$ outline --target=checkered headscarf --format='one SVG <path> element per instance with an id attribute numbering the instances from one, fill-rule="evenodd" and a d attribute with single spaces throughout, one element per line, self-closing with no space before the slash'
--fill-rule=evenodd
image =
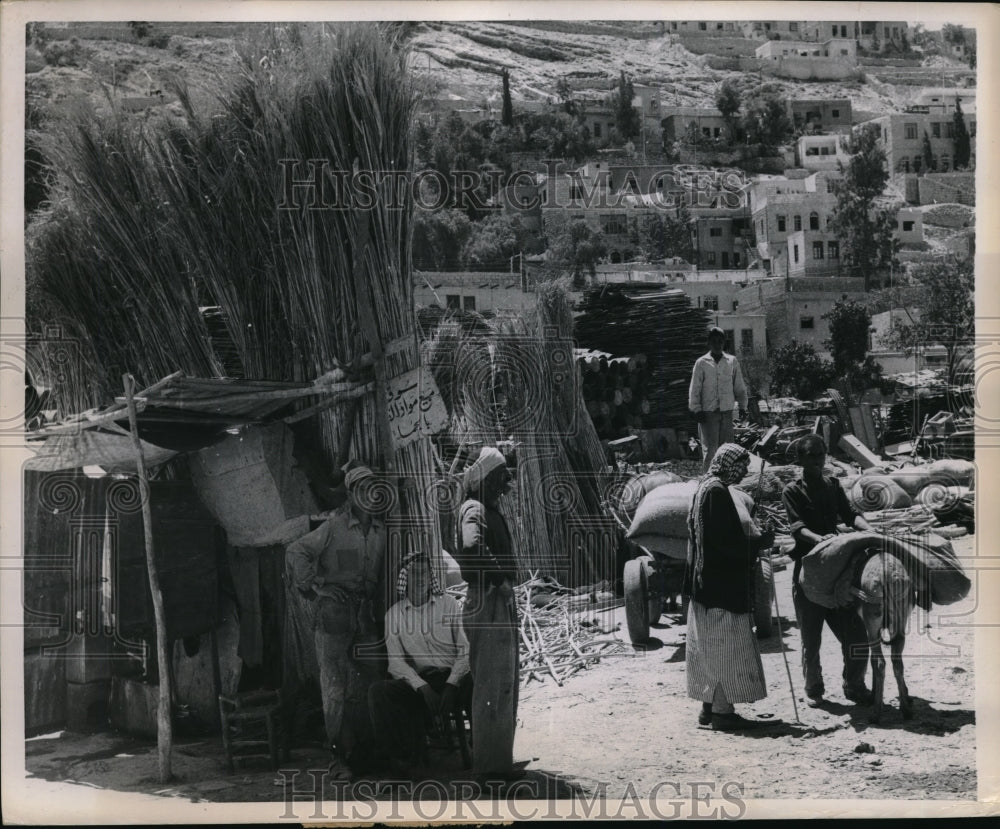
<path id="1" fill-rule="evenodd" d="M 708 473 L 720 479 L 726 486 L 738 483 L 745 475 L 748 468 L 750 457 L 747 450 L 735 443 L 726 443 L 719 447 L 710 464 Z"/>
<path id="2" fill-rule="evenodd" d="M 427 554 L 419 551 L 411 553 L 405 557 L 401 563 L 399 573 L 397 580 L 397 595 L 401 598 L 405 598 L 407 594 L 408 568 L 412 563 L 420 561 L 426 562 L 429 566 L 430 573 L 431 591 L 432 595 L 442 595 L 444 591 L 441 587 L 434 569 Z"/>

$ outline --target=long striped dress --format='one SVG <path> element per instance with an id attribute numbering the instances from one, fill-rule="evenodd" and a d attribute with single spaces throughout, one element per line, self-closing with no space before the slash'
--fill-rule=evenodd
<path id="1" fill-rule="evenodd" d="M 687 622 L 686 665 L 688 695 L 703 702 L 712 702 L 718 686 L 729 703 L 752 702 L 766 697 L 766 687 L 757 639 L 753 632 L 750 599 L 752 566 L 757 554 L 748 541 L 728 488 L 718 479 L 706 481 L 703 496 L 697 499 L 692 521 L 701 522 L 697 532 L 692 533 L 692 545 L 701 545 L 701 550 L 693 549 L 692 562 L 702 561 L 700 574 L 689 565 L 686 590 L 691 597 Z"/>

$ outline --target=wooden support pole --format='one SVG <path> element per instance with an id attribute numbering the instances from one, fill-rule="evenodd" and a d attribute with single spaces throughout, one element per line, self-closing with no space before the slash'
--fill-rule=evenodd
<path id="1" fill-rule="evenodd" d="M 155 560 L 149 483 L 137 425 L 137 417 L 134 393 L 135 381 L 131 374 L 124 374 L 123 381 L 130 429 L 136 456 L 137 469 L 141 492 L 141 505 L 148 579 L 153 604 L 159 681 L 159 693 L 157 715 L 157 740 L 159 761 L 160 783 L 168 783 L 172 776 L 171 767 L 172 729 L 171 720 L 171 676 L 163 599 Z"/>

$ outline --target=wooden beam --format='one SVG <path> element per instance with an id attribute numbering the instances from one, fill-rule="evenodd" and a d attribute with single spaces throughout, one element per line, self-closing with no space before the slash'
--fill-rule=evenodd
<path id="1" fill-rule="evenodd" d="M 333 395 L 322 401 L 284 418 L 283 421 L 288 424 L 296 423 L 332 406 L 349 401 L 355 401 L 374 390 L 374 383 L 369 383 L 347 392 L 343 392 Z M 346 462 L 347 458 L 342 461 Z"/>
<path id="2" fill-rule="evenodd" d="M 168 783 L 172 777 L 171 766 L 172 732 L 171 715 L 171 670 L 166 633 L 165 612 L 158 571 L 155 559 L 149 484 L 141 443 L 137 427 L 137 414 L 134 396 L 134 378 L 126 373 L 123 377 L 129 422 L 135 452 L 141 493 L 141 505 L 148 579 L 153 604 L 159 681 L 159 693 L 157 713 L 157 737 L 160 783 Z"/>
<path id="3" fill-rule="evenodd" d="M 31 432 L 27 436 L 28 440 L 60 435 L 75 434 L 84 430 L 100 427 L 124 418 L 128 416 L 127 405 L 108 410 L 98 415 L 87 416 L 86 420 L 80 420 L 59 424 Z M 146 406 L 146 400 L 134 400 L 136 412 L 142 412 Z"/>

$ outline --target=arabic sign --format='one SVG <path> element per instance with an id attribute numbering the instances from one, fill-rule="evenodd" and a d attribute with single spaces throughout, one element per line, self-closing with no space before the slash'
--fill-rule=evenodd
<path id="1" fill-rule="evenodd" d="M 448 425 L 448 414 L 442 398 L 430 372 L 418 368 L 389 380 L 387 408 L 391 434 L 396 450 L 422 437 L 437 433 Z"/>

